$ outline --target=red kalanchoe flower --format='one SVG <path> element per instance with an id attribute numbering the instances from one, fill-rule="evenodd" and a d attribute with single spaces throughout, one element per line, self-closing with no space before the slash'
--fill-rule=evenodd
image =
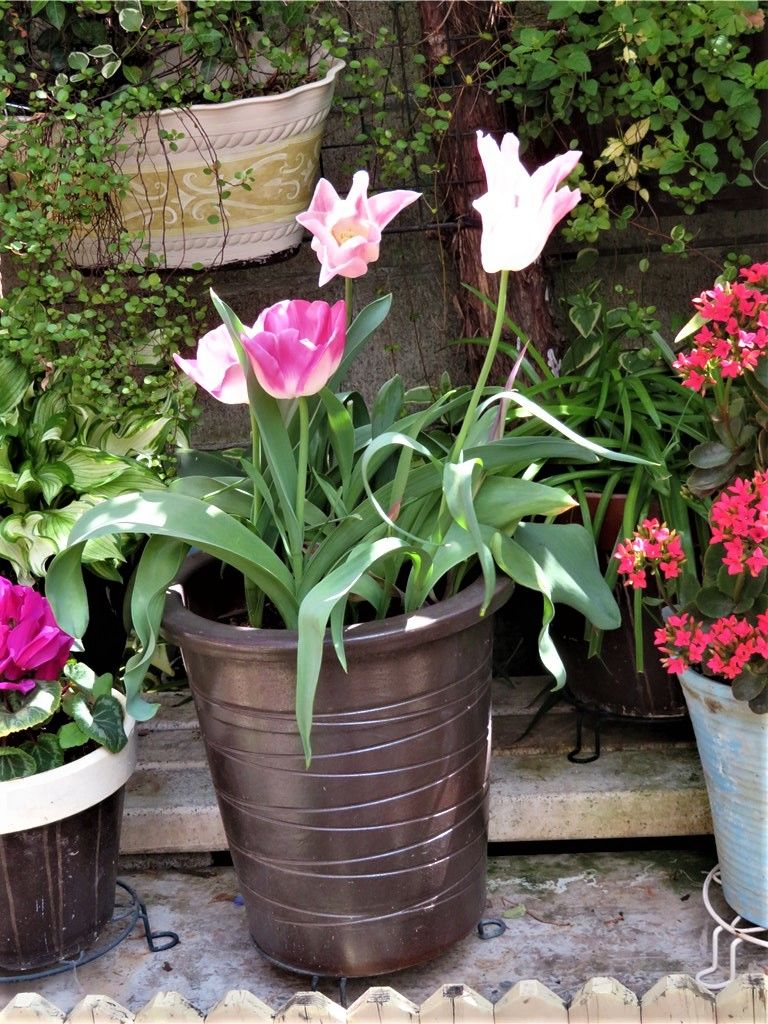
<path id="1" fill-rule="evenodd" d="M 7 579 L 0 577 L 0 691 L 14 690 L 24 694 L 30 692 L 39 681 L 54 681 L 58 679 L 68 659 L 73 639 L 58 627 L 47 599 L 27 586 L 11 584 Z"/>
<path id="2" fill-rule="evenodd" d="M 662 655 L 661 662 L 670 674 L 678 674 L 694 664 L 700 664 L 706 649 L 708 636 L 699 623 L 687 612 L 676 615 L 670 615 L 663 626 L 655 631 L 654 643 Z"/>
<path id="3" fill-rule="evenodd" d="M 732 379 L 754 370 L 768 347 L 768 264 L 755 264 L 740 271 L 741 280 L 705 291 L 694 302 L 700 317 L 706 321 L 694 337 L 694 347 L 688 352 L 680 353 L 673 365 L 681 373 L 683 385 L 697 392 L 703 392 L 708 385 L 727 379 Z"/>
<path id="4" fill-rule="evenodd" d="M 633 536 L 618 545 L 614 556 L 619 562 L 618 573 L 627 577 L 624 584 L 638 589 L 644 589 L 647 585 L 646 569 L 657 567 L 666 580 L 673 579 L 679 576 L 680 567 L 685 561 L 681 538 L 677 533 L 655 519 L 646 518 L 640 525 Z"/>
<path id="5" fill-rule="evenodd" d="M 713 503 L 710 512 L 711 544 L 722 543 L 726 553 L 722 563 L 727 567 L 729 575 L 738 575 L 746 571 L 755 578 L 768 563 L 765 549 L 768 544 L 768 474 L 759 471 L 750 479 L 739 478 L 726 488 Z"/>

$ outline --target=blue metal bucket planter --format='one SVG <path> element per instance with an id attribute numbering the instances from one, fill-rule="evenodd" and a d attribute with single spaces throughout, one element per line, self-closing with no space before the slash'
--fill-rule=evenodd
<path id="1" fill-rule="evenodd" d="M 721 872 L 723 894 L 730 907 L 749 922 L 768 928 L 768 716 L 755 714 L 746 703 L 735 700 L 729 686 L 688 669 L 680 677 L 696 738 L 707 787 Z"/>

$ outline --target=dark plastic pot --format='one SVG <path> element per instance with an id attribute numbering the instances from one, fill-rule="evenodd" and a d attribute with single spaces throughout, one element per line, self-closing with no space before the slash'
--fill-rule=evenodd
<path id="1" fill-rule="evenodd" d="M 636 719 L 673 719 L 687 716 L 685 699 L 677 677 L 666 672 L 653 642 L 655 622 L 644 612 L 643 633 L 643 672 L 636 671 L 635 654 L 633 592 L 619 583 L 613 591 L 621 612 L 621 626 L 617 629 L 603 632 L 600 654 L 588 658 L 588 643 L 585 638 L 586 623 L 584 617 L 566 606 L 559 606 L 552 628 L 553 637 L 566 668 L 568 690 L 578 704 L 589 710 Z M 617 543 L 623 536 L 622 523 L 627 495 L 614 493 L 610 498 L 596 544 L 602 567 L 606 567 Z M 589 492 L 586 496 L 591 516 L 595 515 L 600 498 L 599 494 Z M 572 521 L 582 520 L 578 509 L 568 514 Z"/>
<path id="2" fill-rule="evenodd" d="M 133 719 L 125 719 L 130 743 L 117 755 L 100 748 L 64 766 L 26 778 L 0 783 L 0 960 L 0 970 L 12 974 L 44 968 L 73 957 L 92 944 L 113 913 L 124 787 L 136 764 L 136 735 Z"/>
<path id="3" fill-rule="evenodd" d="M 331 976 L 369 976 L 406 968 L 436 956 L 474 929 L 484 910 L 487 838 L 492 614 L 512 591 L 510 582 L 499 583 L 489 614 L 480 619 L 481 585 L 473 585 L 455 597 L 414 614 L 350 628 L 345 635 L 349 674 L 343 672 L 328 641 L 315 705 L 312 765 L 306 769 L 294 715 L 296 633 L 236 627 L 210 620 L 226 615 L 237 583 L 210 560 L 186 566 L 178 591 L 169 595 L 164 630 L 182 648 L 221 812 L 255 943 L 269 958 L 297 972 Z"/>

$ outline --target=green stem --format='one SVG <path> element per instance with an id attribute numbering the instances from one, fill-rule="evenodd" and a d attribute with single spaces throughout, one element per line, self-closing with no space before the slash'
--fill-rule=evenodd
<path id="1" fill-rule="evenodd" d="M 309 440 L 309 424 L 308 405 L 305 397 L 298 397 L 299 425 L 299 442 L 297 471 L 296 512 L 301 539 L 297 549 L 292 554 L 293 569 L 297 592 L 303 575 L 304 519 Z"/>
<path id="2" fill-rule="evenodd" d="M 498 300 L 494 325 L 485 358 L 469 402 L 462 425 L 451 452 L 451 460 L 455 462 L 459 459 L 471 427 L 494 361 L 501 337 L 505 317 L 508 279 L 509 275 L 509 270 L 502 270 L 500 279 Z"/>
<path id="3" fill-rule="evenodd" d="M 346 329 L 348 330 L 352 322 L 353 304 L 353 292 L 354 286 L 353 279 L 349 278 L 345 278 L 344 295 L 346 310 Z"/>
<path id="4" fill-rule="evenodd" d="M 248 577 L 244 577 L 244 582 L 246 602 L 249 624 L 255 627 L 260 627 L 262 622 L 265 596 L 262 590 Z M 261 450 L 258 426 L 253 407 L 249 401 L 249 408 L 252 448 L 252 460 L 254 468 L 258 470 L 261 464 Z M 254 484 L 251 508 L 250 521 L 255 533 L 261 507 L 261 496 Z"/>

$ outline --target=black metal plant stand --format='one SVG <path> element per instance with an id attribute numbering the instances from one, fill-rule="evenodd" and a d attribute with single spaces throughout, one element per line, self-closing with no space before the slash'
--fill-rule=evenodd
<path id="1" fill-rule="evenodd" d="M 143 926 L 145 939 L 150 952 L 161 952 L 175 947 L 180 941 L 178 934 L 174 932 L 153 932 L 151 928 L 147 908 L 133 888 L 126 883 L 118 879 L 116 885 L 128 894 L 130 902 L 125 905 L 117 904 L 111 922 L 105 927 L 104 932 L 114 925 L 119 925 L 119 933 L 99 945 L 80 952 L 75 958 L 66 960 L 43 970 L 25 972 L 11 976 L 0 970 L 0 984 L 18 983 L 45 978 L 70 971 L 89 963 L 105 955 L 126 939 L 140 920 Z"/>
<path id="2" fill-rule="evenodd" d="M 671 717 L 642 717 L 617 714 L 586 705 L 566 693 L 566 698 L 575 708 L 575 746 L 567 755 L 567 761 L 576 764 L 587 764 L 595 762 L 601 756 L 601 729 L 605 723 L 621 723 L 636 726 L 653 726 L 657 729 L 661 726 L 677 726 L 681 733 L 691 731 L 685 716 Z M 591 738 L 585 742 L 585 735 L 591 732 Z"/>

